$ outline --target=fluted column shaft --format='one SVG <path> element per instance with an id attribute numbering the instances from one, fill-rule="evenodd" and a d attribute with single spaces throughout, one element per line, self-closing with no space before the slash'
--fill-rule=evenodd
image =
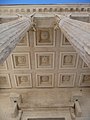
<path id="1" fill-rule="evenodd" d="M 13 22 L 4 23 L 0 25 L 0 63 L 3 63 L 5 60 L 9 55 L 15 47 L 23 37 L 28 30 L 32 27 L 31 16 L 27 17 L 22 17 L 17 20 L 11 21 Z"/>
<path id="2" fill-rule="evenodd" d="M 65 17 L 64 15 L 64 17 L 57 15 L 59 19 L 59 26 L 61 29 L 61 30 L 69 41 L 74 48 L 84 61 L 88 66 L 89 68 L 90 66 L 90 23 L 87 23 L 76 20 L 70 19 L 69 17 Z"/>

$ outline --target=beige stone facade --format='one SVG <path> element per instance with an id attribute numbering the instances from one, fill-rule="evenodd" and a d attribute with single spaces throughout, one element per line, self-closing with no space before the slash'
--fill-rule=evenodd
<path id="1" fill-rule="evenodd" d="M 31 118 L 59 118 L 59 120 L 90 120 L 90 4 L 77 4 L 75 5 L 20 5 L 0 6 L 0 64 L 0 120 L 31 120 Z"/>

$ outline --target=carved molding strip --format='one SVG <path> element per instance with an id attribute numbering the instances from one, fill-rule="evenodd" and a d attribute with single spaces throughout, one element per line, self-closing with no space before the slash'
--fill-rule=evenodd
<path id="1" fill-rule="evenodd" d="M 81 4 L 80 5 L 76 4 L 78 5 L 47 5 L 49 6 L 39 5 L 40 6 L 36 5 L 37 6 L 31 5 L 33 6 L 29 5 L 28 6 L 26 5 L 25 7 L 25 4 L 23 9 L 22 5 L 19 5 L 18 7 L 18 5 L 14 7 L 10 6 L 9 7 L 7 6 L 0 6 L 1 7 L 0 10 L 1 15 L 2 13 L 7 14 L 16 14 L 17 13 L 22 14 L 20 13 L 24 14 L 29 13 L 29 14 L 35 12 L 90 12 L 90 5 L 88 4 L 83 4 L 85 5 Z"/>

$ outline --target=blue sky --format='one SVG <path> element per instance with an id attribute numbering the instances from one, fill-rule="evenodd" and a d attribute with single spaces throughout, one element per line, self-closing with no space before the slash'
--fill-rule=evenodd
<path id="1" fill-rule="evenodd" d="M 90 3 L 90 0 L 0 0 L 0 4 L 66 4 L 69 3 L 67 4 L 74 3 Z"/>

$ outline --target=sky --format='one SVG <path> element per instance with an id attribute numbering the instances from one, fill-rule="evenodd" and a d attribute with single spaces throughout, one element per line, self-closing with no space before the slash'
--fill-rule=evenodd
<path id="1" fill-rule="evenodd" d="M 65 4 L 78 3 L 90 3 L 90 0 L 0 0 L 0 4 Z"/>

